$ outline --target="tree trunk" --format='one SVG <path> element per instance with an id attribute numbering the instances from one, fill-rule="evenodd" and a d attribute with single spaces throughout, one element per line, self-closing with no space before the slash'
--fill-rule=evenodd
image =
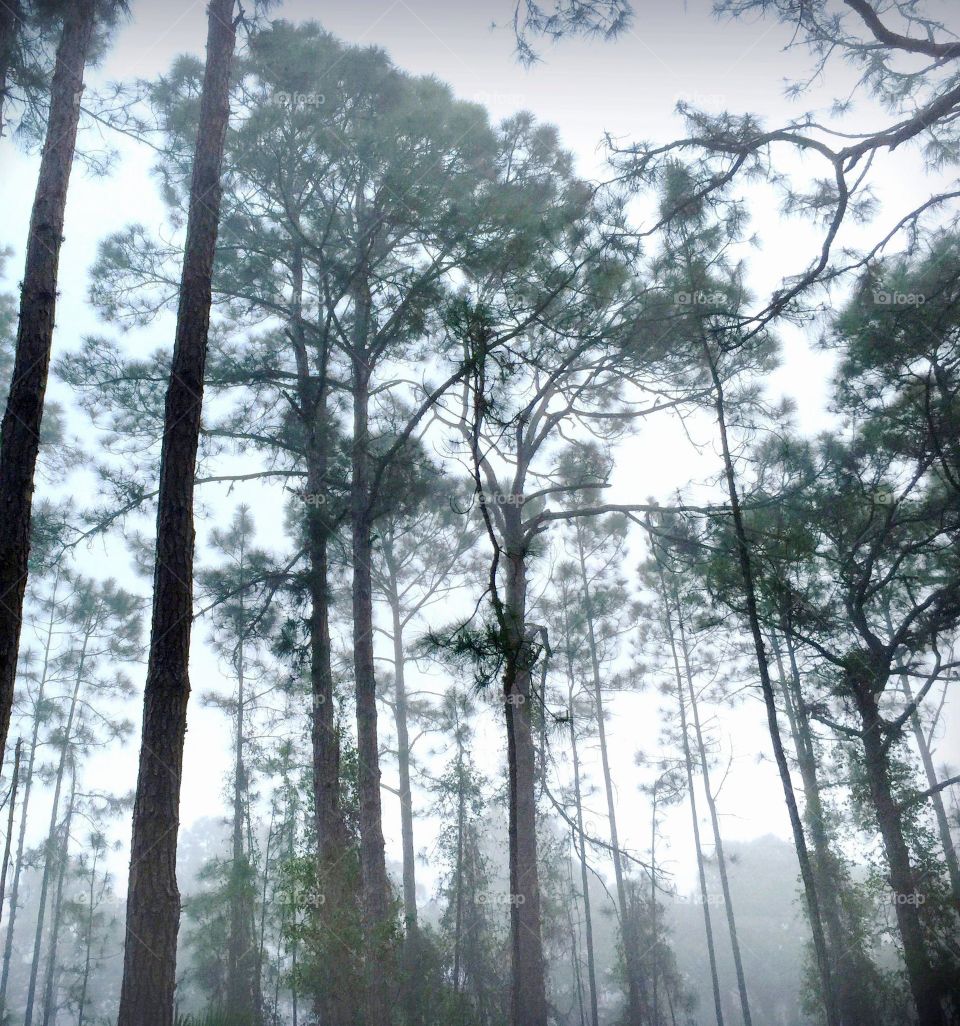
<path id="1" fill-rule="evenodd" d="M 755 652 L 758 674 L 767 717 L 768 728 L 787 807 L 801 874 L 828 1026 L 838 1026 L 838 1005 L 815 880 L 789 767 L 783 745 L 775 696 L 771 680 L 759 614 L 750 547 L 742 512 L 727 431 L 723 385 L 712 353 L 704 339 L 703 350 L 714 389 L 714 401 L 738 561 L 741 573 L 747 618 Z"/>
<path id="2" fill-rule="evenodd" d="M 586 856 L 586 845 L 584 828 L 580 766 L 573 711 L 572 692 L 572 677 L 570 678 L 570 722 L 569 727 L 572 752 L 577 831 L 579 842 L 579 858 L 584 910 L 585 938 L 587 958 L 590 1022 L 591 1026 L 599 1026 L 599 1019 L 594 942 L 589 889 L 588 866 Z"/>
<path id="3" fill-rule="evenodd" d="M 194 541 L 193 496 L 211 302 L 211 286 L 222 192 L 221 173 L 229 111 L 230 76 L 236 38 L 235 0 L 209 0 L 207 53 L 194 162 L 174 352 L 166 401 L 159 490 L 151 639 L 144 697 L 143 727 L 132 835 L 124 965 L 118 1026 L 172 1026 L 180 903 L 176 877 L 176 857 L 182 765 L 188 699 Z"/>
<path id="4" fill-rule="evenodd" d="M 730 891 L 719 820 L 714 796 L 711 789 L 707 754 L 701 726 L 686 634 L 679 599 L 674 591 L 678 629 L 685 676 L 705 795 L 710 815 L 715 844 L 715 849 L 737 981 L 744 1026 L 752 1026 L 752 1022 L 732 899 Z"/>
<path id="5" fill-rule="evenodd" d="M 579 566 L 592 674 L 594 700 L 611 842 L 611 846 L 620 916 L 621 934 L 627 980 L 628 1016 L 626 1026 L 642 1026 L 642 986 L 634 921 L 629 911 L 622 857 L 620 849 L 612 778 L 607 747 L 600 667 L 594 620 L 591 591 L 587 571 L 580 524 L 577 520 L 575 524 L 578 550 Z"/>
<path id="6" fill-rule="evenodd" d="M 58 950 L 63 908 L 63 889 L 69 861 L 70 835 L 76 800 L 76 767 L 72 774 L 71 792 L 63 827 L 63 841 L 60 847 L 56 886 L 52 910 L 51 930 L 49 938 L 43 1002 L 42 1026 L 50 1026 L 51 1020 L 56 1018 L 57 1010 L 55 999 L 58 967 Z"/>
<path id="7" fill-rule="evenodd" d="M 833 977 L 842 1026 L 873 1026 L 879 1017 L 874 995 L 869 992 L 869 984 L 860 963 L 867 960 L 854 951 L 858 944 L 851 931 L 844 927 L 842 891 L 838 861 L 832 850 L 827 830 L 818 774 L 818 765 L 809 718 L 803 699 L 793 640 L 787 633 L 785 639 L 790 666 L 790 687 L 785 674 L 777 634 L 772 634 L 772 647 L 782 685 L 785 707 L 795 743 L 796 755 L 805 797 L 804 816 L 813 844 L 813 865 L 831 957 L 837 970 Z"/>
<path id="8" fill-rule="evenodd" d="M 680 730 L 692 823 L 708 954 L 717 1026 L 724 1026 L 723 1012 L 705 869 L 694 786 L 693 763 L 688 732 L 682 673 L 673 627 L 672 614 L 662 570 L 655 547 L 654 554 L 658 564 L 658 573 L 664 622 L 674 667 L 680 720 Z"/>
<path id="9" fill-rule="evenodd" d="M 49 824 L 45 847 L 36 927 L 24 1017 L 24 1026 L 31 1026 L 35 1002 L 50 877 L 55 853 L 60 797 L 84 671 L 86 648 L 86 638 L 81 651 L 65 728 L 63 743 L 57 770 Z"/>
<path id="10" fill-rule="evenodd" d="M 394 1017 L 390 992 L 392 932 L 390 890 L 386 869 L 382 819 L 373 624 L 371 472 L 369 425 L 369 393 L 370 371 L 366 362 L 355 352 L 353 362 L 354 433 L 352 451 L 351 514 L 353 577 L 352 593 L 357 734 L 362 922 L 364 950 L 366 1026 L 388 1026 Z M 367 298 L 362 296 L 356 316 L 362 324 L 368 315 Z"/>
<path id="11" fill-rule="evenodd" d="M 960 863 L 952 837 L 941 790 L 934 790 L 931 797 L 951 886 L 951 892 L 955 906 L 960 912 Z M 929 744 L 921 722 L 918 709 L 914 709 L 910 719 L 912 729 L 929 788 L 937 788 L 940 782 L 937 774 Z M 901 686 L 908 704 L 913 703 L 914 697 L 908 676 L 902 673 L 900 677 Z"/>
<path id="12" fill-rule="evenodd" d="M 0 139 L 3 134 L 3 116 L 9 85 L 9 71 L 15 55 L 21 20 L 21 0 L 6 0 L 0 7 Z"/>
<path id="13" fill-rule="evenodd" d="M 512 1026 L 547 1026 L 547 1014 L 536 825 L 536 757 L 532 718 L 531 645 L 526 626 L 526 577 L 525 554 L 522 546 L 515 544 L 506 546 L 506 662 L 503 685 L 505 714 L 508 742 L 510 889 L 512 954 Z M 519 510 L 513 507 L 504 513 L 515 535 L 519 534 Z"/>
<path id="14" fill-rule="evenodd" d="M 242 636 L 238 643 L 235 666 L 237 677 L 237 705 L 235 723 L 232 844 L 230 891 L 230 931 L 228 940 L 226 996 L 225 1010 L 228 1018 L 240 1021 L 249 1026 L 259 1021 L 261 1012 L 259 997 L 256 991 L 258 952 L 253 939 L 253 899 L 251 865 L 248 852 L 244 845 L 245 806 L 250 797 L 244 755 L 245 715 L 245 644 Z M 240 594 L 240 630 L 245 631 L 243 590 Z M 240 589 L 244 588 L 243 571 L 243 545 L 241 541 L 240 563 L 241 569 Z"/>
<path id="15" fill-rule="evenodd" d="M 90 886 L 88 894 L 88 911 L 84 939 L 84 966 L 81 979 L 81 986 L 77 1004 L 77 1026 L 83 1026 L 92 960 L 92 947 L 93 937 L 95 889 L 97 864 L 100 850 L 96 848 L 91 868 Z"/>
<path id="16" fill-rule="evenodd" d="M 56 596 L 59 579 L 58 573 L 51 593 L 50 606 L 51 611 L 47 626 L 43 658 L 34 713 L 18 839 L 2 967 L 0 974 L 0 1012 L 6 1011 L 6 998 L 17 914 L 30 800 L 32 789 L 35 763 L 39 739 L 42 706 L 52 650 L 54 626 L 56 615 Z"/>
<path id="17" fill-rule="evenodd" d="M 49 116 L 36 193 L 32 210 L 22 286 L 14 368 L 0 435 L 0 518 L 5 528 L 0 534 L 0 749 L 5 749 L 13 701 L 24 595 L 27 578 L 34 480 L 55 321 L 59 262 L 69 181 L 75 152 L 83 78 L 95 21 L 95 0 L 78 0 L 67 7 L 51 88 Z"/>
<path id="18" fill-rule="evenodd" d="M 920 1026 L 947 1026 L 941 1002 L 941 988 L 928 954 L 920 912 L 921 895 L 903 831 L 902 812 L 893 795 L 881 718 L 875 694 L 867 681 L 850 681 L 850 687 L 860 716 L 863 734 L 864 765 L 872 804 L 877 820 L 889 871 L 889 880 L 904 956 L 908 979 Z"/>
<path id="19" fill-rule="evenodd" d="M 3 855 L 2 872 L 0 872 L 0 913 L 6 894 L 6 884 L 11 855 L 12 839 L 13 835 L 16 803 L 20 774 L 20 769 L 23 743 L 22 738 L 18 738 L 15 746 L 13 774 L 9 796 L 9 805 L 7 829 Z"/>

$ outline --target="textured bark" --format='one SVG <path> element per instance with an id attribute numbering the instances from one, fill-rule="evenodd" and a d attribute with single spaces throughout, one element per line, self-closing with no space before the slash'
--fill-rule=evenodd
<path id="1" fill-rule="evenodd" d="M 848 684 L 855 699 L 863 730 L 864 763 L 871 801 L 876 816 L 888 867 L 888 879 L 891 887 L 910 989 L 917 1013 L 919 1026 L 946 1026 L 947 1021 L 941 1003 L 941 987 L 928 953 L 918 901 L 919 881 L 913 868 L 903 830 L 902 811 L 893 795 L 881 718 L 875 694 L 868 681 L 852 681 Z"/>
<path id="2" fill-rule="evenodd" d="M 622 856 L 620 849 L 612 778 L 607 747 L 601 677 L 591 592 L 587 570 L 580 523 L 575 521 L 580 576 L 587 630 L 587 638 L 591 664 L 593 691 L 612 852 L 620 920 L 621 935 L 627 979 L 627 1015 L 626 1026 L 641 1026 L 643 1017 L 642 985 L 634 920 L 630 914 Z"/>
<path id="3" fill-rule="evenodd" d="M 3 117 L 9 85 L 9 73 L 15 55 L 21 19 L 21 0 L 5 0 L 0 6 L 0 138 L 3 134 Z"/>
<path id="4" fill-rule="evenodd" d="M 718 813 L 710 782 L 708 759 L 699 713 L 691 666 L 689 648 L 678 597 L 674 596 L 677 613 L 677 623 L 681 646 L 686 684 L 697 747 L 699 763 L 714 837 L 716 857 L 729 933 L 744 1026 L 752 1026 L 752 1022 L 733 905 L 729 884 Z"/>
<path id="5" fill-rule="evenodd" d="M 211 302 L 211 283 L 222 194 L 221 173 L 229 110 L 230 74 L 235 45 L 234 0 L 209 0 L 207 53 L 194 162 L 174 351 L 166 401 L 159 490 L 151 638 L 144 698 L 143 728 L 133 820 L 124 966 L 118 1026 L 172 1026 L 180 900 L 176 877 L 176 858 L 183 749 L 190 687 L 188 667 L 192 618 L 194 533 L 193 495 Z"/>
<path id="6" fill-rule="evenodd" d="M 509 541 L 505 549 L 506 567 L 505 607 L 506 631 L 506 664 L 503 683 L 505 716 L 508 741 L 509 825 L 512 962 L 511 1026 L 547 1026 L 547 1015 L 536 824 L 536 756 L 532 718 L 531 646 L 525 623 L 527 585 L 524 547 Z M 505 512 L 509 532 L 515 538 L 520 536 L 519 510 L 515 507 Z"/>
<path id="7" fill-rule="evenodd" d="M 373 624 L 371 473 L 369 426 L 369 393 L 370 371 L 366 362 L 356 354 L 352 362 L 353 426 L 351 501 L 351 523 L 353 571 L 352 598 L 357 735 L 362 919 L 365 972 L 365 1009 L 367 1026 L 388 1026 L 393 1020 L 393 1005 L 390 992 L 392 931 L 390 889 L 386 869 L 382 819 Z M 362 326 L 369 314 L 369 304 L 363 298 L 355 315 Z"/>
<path id="8" fill-rule="evenodd" d="M 0 748 L 5 748 L 13 701 L 24 594 L 27 579 L 34 479 L 55 321 L 59 261 L 69 180 L 74 157 L 84 73 L 95 22 L 95 0 L 78 0 L 67 8 L 51 88 L 49 115 L 36 192 L 31 217 L 21 295 L 15 359 L 8 399 L 0 433 L 0 519 L 5 527 L 0 534 Z"/>
<path id="9" fill-rule="evenodd" d="M 813 867 L 809 853 L 780 729 L 778 713 L 760 620 L 750 545 L 743 516 L 728 436 L 723 385 L 713 356 L 704 340 L 703 349 L 714 390 L 714 400 L 737 556 L 742 580 L 747 620 L 752 638 L 761 690 L 767 716 L 768 730 L 783 791 L 800 868 L 823 1000 L 828 1026 L 836 1026 L 839 1022 L 838 1004 Z"/>

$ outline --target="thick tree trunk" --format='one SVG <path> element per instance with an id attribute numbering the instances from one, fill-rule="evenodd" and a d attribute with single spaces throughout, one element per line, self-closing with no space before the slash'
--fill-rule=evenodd
<path id="1" fill-rule="evenodd" d="M 620 849 L 612 777 L 609 763 L 599 658 L 590 585 L 587 570 L 580 523 L 575 521 L 579 567 L 587 631 L 587 638 L 591 664 L 593 690 L 600 751 L 620 919 L 621 935 L 627 980 L 628 1016 L 625 1026 L 642 1026 L 643 1014 L 642 985 L 634 920 L 629 911 L 622 855 Z"/>
<path id="2" fill-rule="evenodd" d="M 828 1026 L 839 1026 L 838 1003 L 813 868 L 808 849 L 788 763 L 783 744 L 775 695 L 771 680 L 759 614 L 750 545 L 741 508 L 736 476 L 728 438 L 723 384 L 708 344 L 704 340 L 703 349 L 714 390 L 714 400 L 736 549 L 742 580 L 747 619 L 753 643 L 770 738 L 787 808 L 800 868 L 824 1005 Z"/>
<path id="3" fill-rule="evenodd" d="M 902 812 L 893 794 L 882 722 L 875 694 L 868 682 L 851 680 L 849 685 L 861 719 L 865 769 L 871 801 L 877 821 L 889 871 L 889 881 L 901 940 L 908 979 L 920 1026 L 947 1026 L 941 1002 L 942 991 L 928 953 L 920 911 L 921 896 L 918 879 L 913 868 L 903 830 Z"/>
<path id="4" fill-rule="evenodd" d="M 0 6 L 0 137 L 2 137 L 4 124 L 3 120 L 4 108 L 6 104 L 9 85 L 9 73 L 16 50 L 20 27 L 22 6 L 20 0 L 5 0 Z"/>
<path id="5" fill-rule="evenodd" d="M 726 861 L 724 854 L 719 818 L 713 793 L 711 788 L 707 753 L 701 725 L 686 633 L 679 600 L 674 593 L 679 635 L 688 695 L 705 795 L 710 815 L 715 844 L 715 850 L 737 981 L 740 1003 L 744 1026 L 752 1026 L 752 1022 L 733 905 L 729 884 Z"/>
<path id="6" fill-rule="evenodd" d="M 512 977 L 511 1026 L 547 1026 L 547 1013 L 536 824 L 536 756 L 532 717 L 532 654 L 525 621 L 527 588 L 525 554 L 522 546 L 515 543 L 506 547 L 506 666 L 504 676 L 504 704 L 508 743 L 510 885 L 512 954 Z M 511 508 L 505 514 L 516 536 L 520 534 L 519 510 Z"/>
<path id="7" fill-rule="evenodd" d="M 369 422 L 369 397 L 370 371 L 366 362 L 356 354 L 353 360 L 354 435 L 352 453 L 351 512 L 353 576 L 352 592 L 357 731 L 362 923 L 364 947 L 366 1016 L 368 1026 L 388 1026 L 393 1019 L 393 1006 L 390 989 L 392 933 L 390 889 L 386 869 L 382 819 L 373 623 L 371 473 Z M 367 315 L 360 309 L 356 315 L 362 322 Z"/>
<path id="8" fill-rule="evenodd" d="M 174 352 L 166 401 L 159 490 L 151 640 L 144 697 L 143 726 L 133 823 L 123 977 L 118 1026 L 172 1026 L 180 903 L 176 877 L 176 858 L 183 751 L 190 684 L 188 667 L 193 609 L 193 495 L 211 303 L 211 285 L 222 193 L 221 174 L 229 110 L 230 78 L 236 37 L 235 0 L 209 0 L 207 56 L 200 106 Z"/>
<path id="9" fill-rule="evenodd" d="M 52 916 L 45 977 L 42 1018 L 42 1026 L 50 1026 L 51 1021 L 56 1018 L 57 1008 L 55 1000 L 58 969 L 58 951 L 63 909 L 63 889 L 69 861 L 70 836 L 76 801 L 76 769 L 72 775 L 71 791 L 63 826 L 63 839 L 58 855 L 57 881 L 52 908 Z"/>
<path id="10" fill-rule="evenodd" d="M 664 578 L 658 560 L 658 575 L 664 623 L 674 667 L 680 724 L 680 731 L 698 870 L 701 897 L 715 1011 L 717 1026 L 723 1026 L 724 1022 L 710 907 L 694 785 L 693 760 L 690 746 L 681 666 L 674 633 L 672 613 Z"/>
<path id="11" fill-rule="evenodd" d="M 24 594 L 27 579 L 34 480 L 55 321 L 59 262 L 69 181 L 75 152 L 83 78 L 95 21 L 95 0 L 78 0 L 67 7 L 52 83 L 46 135 L 31 219 L 22 287 L 14 369 L 0 435 L 0 567 L 0 749 L 5 749 L 13 700 Z"/>

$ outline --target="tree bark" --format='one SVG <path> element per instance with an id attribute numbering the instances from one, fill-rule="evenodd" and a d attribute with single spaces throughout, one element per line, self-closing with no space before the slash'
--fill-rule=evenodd
<path id="1" fill-rule="evenodd" d="M 920 1026 L 947 1026 L 941 1002 L 942 990 L 928 953 L 920 912 L 920 891 L 904 835 L 901 809 L 893 794 L 881 717 L 875 694 L 868 681 L 851 680 L 849 684 L 859 713 L 863 732 L 864 765 L 872 804 L 875 812 L 889 871 L 889 880 L 901 940 L 908 979 Z"/>
<path id="2" fill-rule="evenodd" d="M 222 194 L 221 174 L 229 112 L 230 77 L 236 38 L 235 0 L 209 0 L 207 55 L 200 105 L 174 351 L 166 401 L 159 490 L 151 639 L 144 697 L 143 726 L 133 823 L 123 977 L 118 1026 L 172 1026 L 180 900 L 176 877 L 176 858 L 183 751 L 189 690 L 189 656 L 192 619 L 194 530 L 193 496 L 211 303 L 211 286 Z"/>
<path id="3" fill-rule="evenodd" d="M 364 946 L 366 1026 L 389 1026 L 394 1017 L 390 991 L 390 957 L 392 934 L 390 890 L 386 869 L 382 817 L 373 625 L 371 470 L 369 423 L 370 369 L 357 351 L 352 358 L 353 426 L 351 501 L 351 520 L 353 575 L 352 597 L 357 734 L 362 922 Z M 370 310 L 366 295 L 358 299 L 356 316 L 364 333 Z"/>
<path id="4" fill-rule="evenodd" d="M 68 6 L 57 52 L 44 147 L 30 223 L 25 267 L 22 284 L 14 368 L 0 435 L 0 519 L 5 527 L 0 534 L 0 748 L 5 749 L 13 701 L 24 595 L 28 572 L 34 479 L 55 321 L 59 262 L 69 181 L 75 151 L 84 73 L 95 22 L 95 0 L 79 0 Z"/>
<path id="5" fill-rule="evenodd" d="M 505 547 L 506 568 L 505 639 L 504 705 L 508 742 L 510 884 L 510 901 L 512 952 L 511 1026 L 547 1026 L 547 1013 L 536 824 L 536 757 L 532 719 L 532 652 L 526 626 L 526 601 L 527 585 L 524 547 L 514 542 Z M 515 507 L 504 511 L 514 539 L 520 535 L 519 510 Z"/>
<path id="6" fill-rule="evenodd" d="M 732 899 L 730 891 L 719 820 L 715 799 L 711 788 L 707 753 L 702 730 L 694 685 L 688 644 L 679 599 L 674 591 L 674 600 L 677 612 L 677 621 L 687 689 L 705 795 L 710 815 L 715 844 L 715 850 L 737 981 L 744 1026 L 752 1026 L 752 1022 Z"/>

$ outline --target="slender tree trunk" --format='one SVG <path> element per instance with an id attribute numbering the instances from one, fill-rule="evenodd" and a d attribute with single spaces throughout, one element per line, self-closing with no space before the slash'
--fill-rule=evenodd
<path id="1" fill-rule="evenodd" d="M 888 877 L 902 944 L 908 979 L 920 1026 L 947 1026 L 941 1002 L 942 989 L 928 953 L 920 911 L 919 882 L 913 868 L 903 830 L 902 812 L 893 795 L 881 718 L 875 694 L 868 682 L 851 681 L 850 689 L 854 697 L 861 720 L 866 774 L 872 804 L 875 812 L 889 871 Z"/>
<path id="2" fill-rule="evenodd" d="M 14 826 L 16 802 L 20 773 L 20 768 L 23 744 L 22 738 L 18 738 L 15 746 L 13 774 L 9 798 L 8 822 L 3 857 L 2 871 L 0 871 L 0 913 L 6 894 L 6 884 L 11 855 L 11 849 Z"/>
<path id="3" fill-rule="evenodd" d="M 652 793 L 651 828 L 650 902 L 651 916 L 651 975 L 652 997 L 652 1026 L 660 1026 L 658 981 L 660 954 L 660 946 L 656 888 L 657 856 L 656 846 L 658 799 L 657 787 L 655 782 Z"/>
<path id="4" fill-rule="evenodd" d="M 9 85 L 9 71 L 15 55 L 20 29 L 22 7 L 20 0 L 6 0 L 0 6 L 0 138 L 3 134 L 3 116 Z"/>
<path id="5" fill-rule="evenodd" d="M 455 915 L 453 980 L 454 992 L 460 994 L 461 977 L 463 917 L 464 838 L 466 815 L 466 804 L 463 751 L 463 739 L 458 726 L 456 735 L 457 747 L 457 779 L 458 783 L 457 806 L 457 849 L 455 873 L 455 892 L 456 896 Z"/>
<path id="6" fill-rule="evenodd" d="M 249 797 L 249 786 L 244 756 L 244 746 L 246 707 L 245 679 L 244 610 L 244 549 L 241 541 L 240 562 L 240 625 L 241 637 L 238 643 L 235 662 L 237 681 L 237 705 L 235 721 L 231 884 L 230 889 L 230 932 L 228 940 L 226 1000 L 225 1009 L 227 1017 L 241 1021 L 247 1026 L 259 1022 L 261 1011 L 256 985 L 258 973 L 258 950 L 253 938 L 253 882 L 249 852 L 252 848 L 245 849 L 244 840 L 245 807 Z"/>
<path id="7" fill-rule="evenodd" d="M 513 543 L 506 546 L 506 592 L 505 613 L 507 625 L 504 701 L 508 746 L 511 938 L 512 942 L 512 1026 L 547 1026 L 547 1013 L 536 824 L 536 757 L 532 717 L 531 645 L 526 626 L 526 568 L 524 546 Z M 520 511 L 515 507 L 504 511 L 511 535 L 520 535 Z"/>
<path id="8" fill-rule="evenodd" d="M 931 797 L 951 886 L 951 891 L 956 908 L 960 911 L 960 863 L 953 841 L 941 790 L 937 790 L 932 793 Z M 929 788 L 936 788 L 940 783 L 929 744 L 917 709 L 910 716 L 911 727 L 924 770 Z M 901 674 L 900 679 L 901 687 L 908 704 L 913 702 L 914 696 L 907 674 Z"/>
<path id="9" fill-rule="evenodd" d="M 798 765 L 805 796 L 804 815 L 813 845 L 813 865 L 831 957 L 836 967 L 834 978 L 840 1016 L 843 1026 L 872 1026 L 878 1017 L 874 995 L 867 990 L 868 984 L 860 964 L 863 960 L 856 940 L 844 926 L 843 905 L 838 861 L 832 850 L 827 830 L 811 727 L 801 691 L 800 678 L 793 641 L 788 632 L 785 639 L 790 666 L 790 684 L 786 678 L 777 634 L 772 635 L 772 649 L 776 660 L 784 697 L 784 704 L 794 739 Z"/>
<path id="10" fill-rule="evenodd" d="M 405 659 L 402 616 L 395 576 L 391 568 L 391 589 L 388 597 L 391 609 L 393 642 L 394 680 L 394 715 L 397 734 L 397 745 L 401 825 L 404 918 L 405 924 L 404 958 L 405 963 L 403 976 L 409 1026 L 416 1026 L 423 1021 L 419 1009 L 417 980 L 420 952 L 416 890 L 414 819 L 410 766 L 411 759 L 405 674 Z M 389 556 L 385 547 L 385 554 L 389 563 Z"/>
<path id="11" fill-rule="evenodd" d="M 88 910 L 84 938 L 84 966 L 81 979 L 81 986 L 77 1006 L 77 1026 L 83 1026 L 92 961 L 92 951 L 95 905 L 95 889 L 97 865 L 100 850 L 96 848 L 91 868 L 90 885 L 88 893 Z"/>
<path id="12" fill-rule="evenodd" d="M 69 860 L 70 836 L 76 801 L 76 767 L 72 773 L 71 791 L 63 826 L 63 840 L 58 855 L 57 881 L 52 909 L 52 917 L 48 948 L 43 1001 L 42 1026 L 50 1026 L 51 1021 L 56 1019 L 57 1009 L 55 998 L 58 969 L 58 951 L 63 908 L 63 891 Z"/>
<path id="13" fill-rule="evenodd" d="M 747 618 L 753 642 L 770 737 L 787 807 L 799 863 L 828 1026 L 839 1026 L 838 1005 L 815 880 L 789 767 L 783 745 L 775 696 L 771 680 L 758 609 L 751 552 L 742 512 L 728 436 L 723 385 L 712 353 L 704 339 L 703 349 L 714 389 L 714 401 L 737 553 L 742 579 Z"/>
<path id="14" fill-rule="evenodd" d="M 172 1026 L 180 900 L 176 877 L 176 858 L 183 751 L 190 684 L 188 667 L 193 606 L 193 495 L 211 304 L 211 285 L 222 193 L 221 174 L 229 110 L 230 77 L 236 38 L 235 0 L 209 0 L 207 53 L 194 162 L 175 342 L 166 402 L 159 489 L 151 640 L 144 697 L 143 729 L 133 821 L 123 977 L 118 1026 Z"/>
<path id="15" fill-rule="evenodd" d="M 69 181 L 74 158 L 84 72 L 95 21 L 95 0 L 77 0 L 66 9 L 51 88 L 49 117 L 31 219 L 22 285 L 15 359 L 7 405 L 0 430 L 0 521 L 5 526 L 0 535 L 0 749 L 5 749 L 13 701 L 24 595 L 27 578 L 34 479 L 55 321 L 59 262 Z"/>
<path id="16" fill-rule="evenodd" d="M 599 1026 L 599 1019 L 595 955 L 587 858 L 583 811 L 581 776 L 574 710 L 574 691 L 575 681 L 571 654 L 568 647 L 566 655 L 566 666 L 568 685 L 568 703 L 569 731 L 572 757 L 576 822 L 576 838 L 578 842 L 578 857 L 583 898 L 586 952 L 587 956 L 588 986 L 590 1017 L 590 1026 Z M 569 630 L 565 612 L 565 633 Z"/>
<path id="17" fill-rule="evenodd" d="M 588 871 L 583 813 L 581 778 L 578 749 L 571 700 L 570 715 L 570 733 L 574 780 L 577 832 L 579 843 L 579 858 L 584 910 L 585 936 L 587 959 L 590 1020 L 591 1026 L 599 1026 L 598 996 L 597 991 L 595 954 Z"/>
<path id="18" fill-rule="evenodd" d="M 658 564 L 658 573 L 664 622 L 674 667 L 680 724 L 680 731 L 698 870 L 702 906 L 717 1026 L 724 1026 L 723 1012 L 705 869 L 694 785 L 693 760 L 690 746 L 681 666 L 675 638 L 671 609 L 657 551 L 654 546 L 654 554 Z"/>
<path id="19" fill-rule="evenodd" d="M 354 405 L 351 498 L 353 585 L 352 590 L 357 732 L 362 921 L 364 948 L 366 1015 L 368 1026 L 388 1026 L 393 1019 L 390 962 L 392 934 L 390 890 L 386 869 L 382 819 L 373 624 L 371 470 L 369 419 L 370 369 L 357 351 L 353 358 L 353 401 Z M 358 301 L 358 332 L 365 332 L 370 307 L 365 293 Z"/>
<path id="20" fill-rule="evenodd" d="M 579 566 L 589 649 L 598 735 L 610 833 L 612 854 L 620 916 L 621 934 L 627 980 L 628 1014 L 627 1026 L 642 1026 L 642 986 L 634 921 L 629 913 L 628 900 L 622 856 L 620 849 L 612 778 L 607 745 L 600 667 L 590 584 L 588 577 L 580 523 L 575 521 Z"/>
<path id="21" fill-rule="evenodd" d="M 72 735 L 84 671 L 87 640 L 85 637 L 80 655 L 64 733 L 63 744 L 56 774 L 50 819 L 46 840 L 33 952 L 29 978 L 23 1026 L 31 1026 L 34 1010 L 50 878 L 56 851 L 56 842 L 61 792 Z"/>
<path id="22" fill-rule="evenodd" d="M 51 610 L 44 643 L 44 653 L 34 710 L 32 730 L 21 814 L 16 856 L 3 958 L 2 972 L 0 972 L 0 1011 L 6 1011 L 6 998 L 17 914 L 30 800 L 32 789 L 45 689 L 52 651 L 54 625 L 56 617 L 56 596 L 59 580 L 58 572 L 51 594 L 50 605 Z"/>
<path id="23" fill-rule="evenodd" d="M 737 981 L 742 1014 L 745 1026 L 752 1026 L 752 1022 L 732 899 L 730 891 L 719 820 L 715 799 L 711 788 L 707 753 L 701 725 L 687 639 L 679 599 L 675 591 L 673 596 L 677 615 L 677 623 L 688 695 L 705 795 L 710 815 L 715 844 L 715 849 Z"/>

